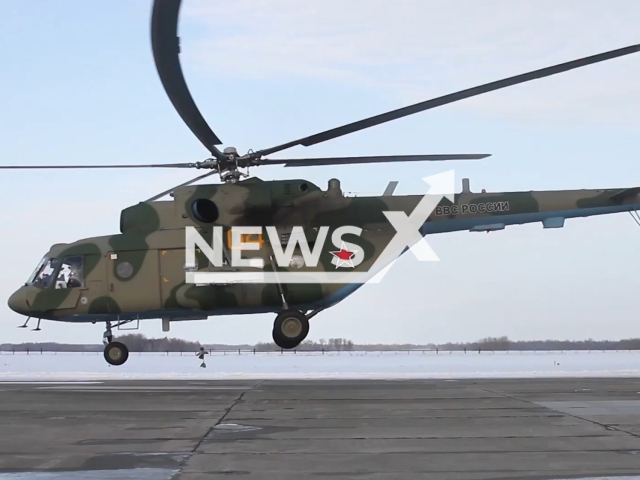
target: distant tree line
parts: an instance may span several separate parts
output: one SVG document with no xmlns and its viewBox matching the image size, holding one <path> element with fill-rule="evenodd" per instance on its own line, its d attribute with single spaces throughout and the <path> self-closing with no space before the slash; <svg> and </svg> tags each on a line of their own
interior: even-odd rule
<svg viewBox="0 0 640 480">
<path fill-rule="evenodd" d="M 329 351 L 353 351 L 356 347 L 352 341 L 341 338 L 332 338 L 328 340 L 321 339 L 317 342 L 310 340 L 304 340 L 297 348 L 297 350 L 306 351 L 318 351 L 322 350 Z M 254 347 L 256 351 L 278 351 L 282 349 L 272 342 L 268 342 L 262 343 L 262 342 L 255 345 Z"/>
<path fill-rule="evenodd" d="M 128 335 L 117 336 L 116 340 L 125 344 L 131 352 L 182 352 L 191 351 L 196 352 L 201 346 L 200 342 L 195 342 L 174 338 L 148 338 L 141 334 L 126 334 Z M 68 344 L 49 342 L 44 342 L 40 343 L 4 344 L 0 344 L 0 351 L 41 351 L 78 352 L 99 352 L 103 350 L 103 346 L 98 344 Z"/>
<path fill-rule="evenodd" d="M 57 351 L 62 352 L 100 352 L 104 349 L 102 345 L 95 344 L 70 344 L 51 342 L 27 342 L 29 343 L 11 344 L 8 343 L 0 344 L 0 351 L 40 351 L 53 352 Z"/>
<path fill-rule="evenodd" d="M 321 339 L 317 341 L 306 340 L 296 349 L 302 351 L 382 351 L 405 350 L 476 351 L 505 351 L 509 350 L 522 351 L 603 350 L 640 350 L 640 338 L 617 340 L 596 340 L 590 339 L 577 341 L 567 340 L 537 340 L 515 341 L 504 337 L 489 337 L 473 342 L 434 344 L 355 344 L 350 340 L 341 338 Z M 116 337 L 133 352 L 195 352 L 202 346 L 210 350 L 253 350 L 257 352 L 280 351 L 280 347 L 271 342 L 263 342 L 255 344 L 230 345 L 222 344 L 201 345 L 201 343 L 174 338 L 148 338 L 141 334 L 129 334 Z M 0 344 L 0 351 L 27 351 L 92 352 L 102 352 L 103 346 L 99 344 L 69 344 L 49 342 L 40 343 Z"/>
<path fill-rule="evenodd" d="M 442 350 L 479 350 L 488 350 L 503 351 L 507 350 L 524 351 L 549 350 L 559 351 L 566 350 L 640 350 L 640 338 L 636 338 L 619 340 L 596 340 L 590 339 L 577 341 L 565 340 L 536 340 L 516 341 L 510 340 L 507 336 L 497 338 L 493 337 L 485 338 L 476 342 L 460 343 L 447 343 L 436 346 Z"/>
<path fill-rule="evenodd" d="M 124 343 L 131 352 L 175 352 L 198 351 L 202 345 L 198 342 L 189 341 L 175 338 L 148 338 L 141 334 L 128 334 L 117 337 L 117 341 Z"/>
</svg>

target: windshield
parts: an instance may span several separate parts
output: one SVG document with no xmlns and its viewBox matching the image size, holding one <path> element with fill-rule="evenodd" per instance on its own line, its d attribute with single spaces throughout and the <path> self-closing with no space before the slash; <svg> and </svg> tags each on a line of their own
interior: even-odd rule
<svg viewBox="0 0 640 480">
<path fill-rule="evenodd" d="M 40 261 L 35 269 L 29 277 L 29 278 L 26 283 L 28 285 L 32 284 L 32 283 L 44 265 L 48 260 L 49 259 L 45 256 Z"/>
<path fill-rule="evenodd" d="M 44 257 L 38 265 L 38 266 L 29 279 L 27 283 L 28 285 L 32 285 L 44 288 L 48 287 L 51 283 L 53 279 L 53 275 L 60 263 L 59 259 Z"/>
</svg>

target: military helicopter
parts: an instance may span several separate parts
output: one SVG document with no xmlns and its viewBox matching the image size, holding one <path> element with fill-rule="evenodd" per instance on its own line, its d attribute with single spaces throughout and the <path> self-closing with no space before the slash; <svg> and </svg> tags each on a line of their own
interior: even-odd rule
<svg viewBox="0 0 640 480">
<path fill-rule="evenodd" d="M 442 96 L 265 149 L 239 154 L 234 147 L 218 148 L 223 143 L 209 127 L 192 99 L 181 70 L 178 22 L 181 0 L 155 0 L 152 11 L 151 32 L 153 55 L 162 85 L 181 118 L 212 156 L 196 163 L 123 165 L 5 166 L 1 169 L 78 168 L 191 168 L 207 172 L 121 212 L 119 234 L 82 239 L 70 244 L 54 244 L 25 283 L 8 300 L 9 307 L 29 319 L 43 319 L 67 322 L 105 322 L 104 357 L 110 365 L 122 365 L 128 360 L 128 347 L 114 340 L 113 329 L 145 319 L 162 319 L 163 331 L 169 331 L 171 322 L 202 319 L 218 315 L 276 313 L 272 334 L 275 343 L 285 349 L 293 349 L 307 337 L 311 318 L 347 297 L 370 279 L 369 273 L 396 236 L 401 220 L 412 224 L 414 237 L 453 231 L 491 232 L 510 225 L 541 222 L 545 228 L 561 228 L 565 219 L 635 211 L 640 208 L 640 187 L 611 189 L 482 193 L 471 192 L 467 178 L 460 194 L 395 196 L 393 181 L 381 196 L 361 197 L 345 196 L 337 179 L 330 180 L 326 191 L 303 178 L 268 181 L 248 177 L 248 168 L 277 164 L 285 167 L 427 161 L 474 160 L 485 158 L 488 154 L 453 154 L 277 159 L 270 156 L 295 146 L 309 147 L 348 134 L 474 96 L 638 52 L 638 44 L 519 75 Z M 220 262 L 212 261 L 213 248 L 198 242 L 190 260 L 188 246 L 189 232 L 218 239 Z M 264 274 L 273 275 L 269 281 L 236 280 L 238 274 Z M 302 244 L 297 242 L 294 234 L 302 234 L 317 255 L 315 264 Z M 348 271 L 336 281 L 312 281 L 320 274 Z M 432 206 L 418 224 L 413 215 L 426 201 Z M 274 255 L 289 248 L 288 264 L 274 263 Z M 218 173 L 221 183 L 205 185 L 193 183 Z M 324 240 L 341 229 L 345 235 L 327 246 Z M 309 276 L 310 281 L 292 281 L 291 272 Z M 413 247 L 406 243 L 399 246 L 401 253 Z M 248 262 L 239 267 L 233 259 Z M 160 200 L 168 194 L 173 200 Z"/>
</svg>

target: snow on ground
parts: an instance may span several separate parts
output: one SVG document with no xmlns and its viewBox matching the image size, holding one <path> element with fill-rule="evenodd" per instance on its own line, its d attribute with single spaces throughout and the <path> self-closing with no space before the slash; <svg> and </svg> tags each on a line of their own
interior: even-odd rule
<svg viewBox="0 0 640 480">
<path fill-rule="evenodd" d="M 23 353 L 0 352 L 0 380 L 5 382 L 15 380 L 50 381 L 126 379 L 390 379 L 430 379 L 569 377 L 640 377 L 640 352 L 594 352 L 484 352 L 480 353 L 414 351 L 408 352 L 327 352 L 299 353 L 287 352 L 257 353 L 215 352 L 206 358 L 207 368 L 201 368 L 195 353 L 181 354 L 132 353 L 125 365 L 118 367 L 108 366 L 101 353 Z"/>
</svg>

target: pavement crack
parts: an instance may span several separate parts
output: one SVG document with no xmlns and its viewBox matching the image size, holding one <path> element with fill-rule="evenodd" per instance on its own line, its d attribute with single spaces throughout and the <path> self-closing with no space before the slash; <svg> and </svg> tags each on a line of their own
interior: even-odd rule
<svg viewBox="0 0 640 480">
<path fill-rule="evenodd" d="M 213 432 L 215 428 L 223 422 L 235 406 L 240 402 L 241 402 L 246 393 L 255 389 L 263 384 L 264 380 L 242 391 L 229 407 L 225 409 L 223 414 L 217 421 L 214 426 L 210 427 L 207 431 L 196 444 L 192 450 L 185 455 L 176 472 L 171 478 L 175 478 L 183 473 L 184 468 L 192 457 L 195 455 L 198 450 Z"/>
<path fill-rule="evenodd" d="M 254 389 L 258 387 L 264 383 L 264 380 L 255 385 L 248 389 L 243 391 L 233 403 L 228 407 L 215 425 L 209 431 L 201 441 L 196 448 L 200 445 L 213 430 L 217 426 L 221 424 L 227 417 L 232 410 L 243 398 L 245 394 Z"/>
<path fill-rule="evenodd" d="M 623 433 L 636 438 L 640 438 L 640 434 L 635 433 L 627 430 L 615 427 L 614 426 L 598 422 L 598 421 L 577 415 L 565 412 L 561 412 L 548 407 L 544 407 L 551 410 L 559 412 L 563 415 L 573 418 L 591 423 L 591 424 L 599 426 L 609 431 L 614 431 L 618 432 Z M 512 400 L 529 403 L 535 405 L 539 405 L 534 402 L 524 399 L 509 395 L 503 392 L 498 391 L 494 391 L 486 389 L 482 389 L 483 391 L 496 394 Z"/>
</svg>

